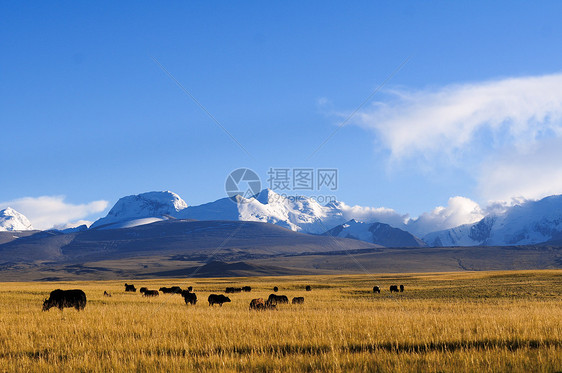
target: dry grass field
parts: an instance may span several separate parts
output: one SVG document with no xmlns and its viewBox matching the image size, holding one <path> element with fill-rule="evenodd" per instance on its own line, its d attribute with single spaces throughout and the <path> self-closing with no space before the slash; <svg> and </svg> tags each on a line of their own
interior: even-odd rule
<svg viewBox="0 0 562 373">
<path fill-rule="evenodd" d="M 186 306 L 180 295 L 161 295 L 157 298 L 144 298 L 138 293 L 124 293 L 124 281 L 37 283 L 0 283 L 0 371 L 337 371 L 422 371 L 437 372 L 524 371 L 553 372 L 562 370 L 562 270 L 539 271 L 328 276 L 126 281 L 153 289 L 169 285 L 193 286 L 199 300 L 196 306 Z M 80 288 L 87 294 L 88 303 L 84 311 L 78 312 L 73 309 L 41 311 L 43 299 L 55 288 L 67 289 Z M 304 305 L 281 305 L 277 311 L 248 311 L 251 298 L 267 297 L 275 284 L 280 287 L 278 294 L 306 297 Z M 222 293 L 225 287 L 251 285 L 253 292 L 230 294 L 232 302 L 210 308 L 206 300 L 210 293 Z M 405 293 L 391 294 L 388 289 L 391 284 L 405 284 Z M 372 295 L 372 285 L 380 285 L 383 293 Z M 112 298 L 103 297 L 104 289 L 112 293 Z M 312 292 L 304 292 L 305 285 L 312 285 Z"/>
</svg>

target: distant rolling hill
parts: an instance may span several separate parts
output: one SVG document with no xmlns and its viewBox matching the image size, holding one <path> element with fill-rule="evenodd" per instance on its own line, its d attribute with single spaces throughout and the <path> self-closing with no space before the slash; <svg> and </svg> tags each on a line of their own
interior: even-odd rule
<svg viewBox="0 0 562 373">
<path fill-rule="evenodd" d="M 430 248 L 424 247 L 388 248 L 360 240 L 303 234 L 268 223 L 236 221 L 199 221 L 171 219 L 124 229 L 93 229 L 65 234 L 57 231 L 44 231 L 8 232 L 12 238 L 0 236 L 6 242 L 0 245 L 0 281 L 101 280 L 110 279 L 216 277 L 312 274 L 465 271 L 516 269 L 549 269 L 562 267 L 562 249 L 555 245 L 538 245 L 503 247 L 456 247 Z"/>
<path fill-rule="evenodd" d="M 355 240 L 318 236 L 299 233 L 274 225 L 260 222 L 224 221 L 166 220 L 124 229 L 91 229 L 86 231 L 64 234 L 57 231 L 48 231 L 36 232 L 10 241 L 0 245 L 0 262 L 19 262 L 27 263 L 40 261 L 63 262 L 80 262 L 96 260 L 122 259 L 150 255 L 181 255 L 188 259 L 225 258 L 233 260 L 281 255 L 376 247 L 375 245 Z"/>
<path fill-rule="evenodd" d="M 31 230 L 27 230 L 23 231 L 0 231 L 0 245 L 14 240 L 23 237 L 31 236 L 32 235 L 40 232 L 41 231 Z"/>
</svg>

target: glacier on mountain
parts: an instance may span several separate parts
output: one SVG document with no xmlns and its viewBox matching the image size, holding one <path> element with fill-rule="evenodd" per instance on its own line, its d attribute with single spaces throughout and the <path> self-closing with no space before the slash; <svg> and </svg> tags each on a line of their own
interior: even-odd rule
<svg viewBox="0 0 562 373">
<path fill-rule="evenodd" d="M 6 208 L 0 211 L 0 231 L 15 231 L 34 230 L 30 222 L 24 215 L 9 207 Z"/>
<path fill-rule="evenodd" d="M 522 245 L 539 243 L 562 237 L 562 196 L 556 195 L 544 198 L 538 201 L 525 201 L 510 207 L 505 211 L 488 215 L 478 222 L 428 234 L 423 237 L 424 241 L 432 246 L 470 246 L 485 245 L 489 246 L 500 245 Z"/>
</svg>

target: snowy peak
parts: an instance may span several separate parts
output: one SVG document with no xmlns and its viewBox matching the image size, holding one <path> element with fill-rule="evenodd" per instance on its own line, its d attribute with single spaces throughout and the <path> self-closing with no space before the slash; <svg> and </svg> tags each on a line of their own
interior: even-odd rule
<svg viewBox="0 0 562 373">
<path fill-rule="evenodd" d="M 469 224 L 446 230 L 428 234 L 422 239 L 431 246 L 466 246 L 489 245 L 520 245 L 542 243 L 558 237 L 562 234 L 562 196 L 550 196 L 538 201 L 527 201 L 509 208 L 503 213 L 490 215 L 473 224 Z"/>
<path fill-rule="evenodd" d="M 320 234 L 357 216 L 357 211 L 361 215 L 362 208 L 358 206 L 347 206 L 344 202 L 332 201 L 323 205 L 313 198 L 302 196 L 285 196 L 277 193 L 270 189 L 264 189 L 259 193 L 248 198 L 238 195 L 231 198 L 223 198 L 216 201 L 196 206 L 189 206 L 177 195 L 171 192 L 153 192 L 121 198 L 111 210 L 107 216 L 95 222 L 91 227 L 105 229 L 126 228 L 169 218 L 203 220 L 232 220 L 261 222 L 275 224 L 291 230 L 305 233 Z M 367 213 L 363 212 L 361 220 L 369 222 L 380 221 L 370 216 L 364 216 L 375 214 L 385 221 L 385 212 L 378 209 L 368 209 Z"/>
<path fill-rule="evenodd" d="M 110 224 L 121 223 L 129 221 L 149 218 L 162 220 L 171 216 L 174 217 L 181 211 L 187 208 L 186 202 L 173 192 L 166 191 L 160 192 L 151 192 L 128 196 L 119 199 L 110 211 L 107 216 L 96 221 L 91 227 L 94 228 Z"/>
<path fill-rule="evenodd" d="M 387 224 L 377 222 L 373 223 L 365 223 L 352 219 L 345 223 L 328 230 L 324 235 L 345 238 L 355 239 L 372 243 L 388 247 L 422 247 L 427 245 L 424 242 L 410 233 L 400 229 L 394 228 Z"/>
<path fill-rule="evenodd" d="M 262 222 L 274 224 L 296 231 L 321 234 L 329 228 L 347 221 L 341 215 L 340 211 L 331 207 L 323 206 L 311 198 L 300 196 L 284 196 L 276 193 L 270 189 L 265 189 L 248 199 L 240 196 L 235 199 L 224 198 L 211 203 L 187 208 L 178 215 L 184 218 L 200 220 L 237 220 Z"/>
<path fill-rule="evenodd" d="M 9 207 L 0 211 L 0 231 L 17 231 L 34 230 L 30 222 L 24 215 Z"/>
</svg>

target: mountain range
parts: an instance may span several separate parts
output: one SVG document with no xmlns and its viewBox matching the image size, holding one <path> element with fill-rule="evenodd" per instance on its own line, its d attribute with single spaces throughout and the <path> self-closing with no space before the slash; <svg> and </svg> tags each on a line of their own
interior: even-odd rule
<svg viewBox="0 0 562 373">
<path fill-rule="evenodd" d="M 539 201 L 526 203 L 486 217 L 477 223 L 429 234 L 422 240 L 406 230 L 381 222 L 366 222 L 351 218 L 353 210 L 340 201 L 322 205 L 306 198 L 288 199 L 266 190 L 256 196 L 227 198 L 199 206 L 189 206 L 177 194 L 170 192 L 153 192 L 121 198 L 108 214 L 91 225 L 62 230 L 34 231 L 26 218 L 9 208 L 2 212 L 4 230 L 0 232 L 0 281 L 138 278 L 201 276 L 208 277 L 340 273 L 449 271 L 466 270 L 559 268 L 562 262 L 561 229 L 562 196 L 555 196 Z M 553 242 L 536 245 L 529 244 L 544 241 Z M 524 241 L 527 246 L 515 246 Z"/>
<path fill-rule="evenodd" d="M 365 208 L 351 207 L 342 202 L 333 201 L 323 205 L 308 197 L 286 197 L 266 189 L 256 195 L 248 198 L 240 196 L 225 198 L 198 206 L 190 206 L 178 195 L 170 191 L 145 193 L 123 197 L 114 205 L 107 215 L 93 223 L 88 230 L 125 229 L 174 219 L 208 221 L 249 221 L 273 224 L 297 232 L 354 239 L 389 247 L 454 246 L 500 246 L 534 244 L 562 239 L 562 196 L 552 196 L 536 201 L 526 201 L 507 208 L 503 212 L 490 214 L 477 222 L 423 235 L 421 239 L 412 233 L 416 231 L 415 220 L 406 221 L 389 217 L 384 223 L 384 211 L 377 210 L 375 214 L 365 214 Z M 0 210 L 0 231 L 23 231 L 33 229 L 27 218 L 13 209 Z M 77 228 L 64 230 L 63 233 L 73 233 L 86 230 L 85 225 Z"/>
</svg>

